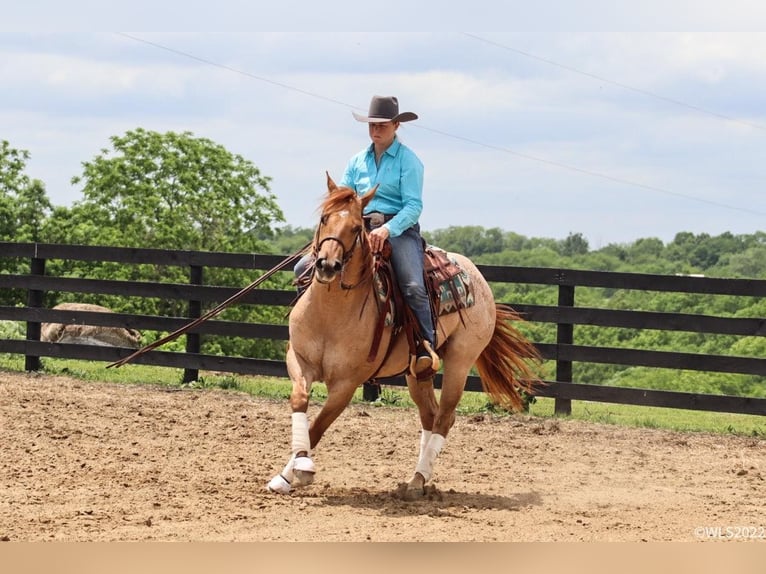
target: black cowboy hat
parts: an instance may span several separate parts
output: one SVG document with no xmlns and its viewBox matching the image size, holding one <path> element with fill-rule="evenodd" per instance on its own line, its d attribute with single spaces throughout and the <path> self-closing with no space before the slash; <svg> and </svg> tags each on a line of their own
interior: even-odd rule
<svg viewBox="0 0 766 574">
<path fill-rule="evenodd" d="M 367 117 L 352 111 L 353 116 L 357 121 L 371 123 L 398 122 L 405 122 L 414 120 L 419 117 L 413 112 L 407 112 L 399 113 L 398 99 L 393 96 L 378 96 L 376 95 L 372 97 L 369 107 L 369 111 Z"/>
</svg>

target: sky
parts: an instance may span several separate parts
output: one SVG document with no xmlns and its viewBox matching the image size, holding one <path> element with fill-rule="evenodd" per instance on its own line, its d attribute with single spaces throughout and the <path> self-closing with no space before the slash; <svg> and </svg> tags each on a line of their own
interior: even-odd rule
<svg viewBox="0 0 766 574">
<path fill-rule="evenodd" d="M 425 166 L 423 229 L 431 231 L 456 226 L 496 227 L 530 237 L 561 238 L 581 232 L 593 249 L 653 236 L 669 243 L 678 232 L 749 234 L 766 230 L 766 33 L 758 32 L 353 32 L 42 32 L 0 32 L 0 139 L 30 153 L 26 174 L 43 181 L 53 205 L 70 205 L 81 198 L 81 189 L 69 182 L 116 136 L 138 127 L 159 132 L 184 131 L 212 140 L 253 163 L 271 180 L 270 187 L 291 227 L 314 227 L 327 172 L 339 180 L 349 158 L 369 143 L 366 125 L 355 121 L 350 112 L 366 112 L 372 94 L 397 95 L 401 111 L 415 111 L 420 119 L 400 126 L 399 137 L 419 155 Z"/>
</svg>

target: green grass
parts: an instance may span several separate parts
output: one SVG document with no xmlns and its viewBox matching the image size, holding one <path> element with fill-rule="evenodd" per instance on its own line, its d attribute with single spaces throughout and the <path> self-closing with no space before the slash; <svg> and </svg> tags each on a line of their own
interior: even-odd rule
<svg viewBox="0 0 766 574">
<path fill-rule="evenodd" d="M 766 438 L 766 416 L 736 414 L 579 401 L 573 401 L 571 419 L 632 427 L 667 429 L 685 432 L 709 432 L 760 437 Z M 105 363 L 60 359 L 42 358 L 43 372 L 53 375 L 64 375 L 84 380 L 125 384 L 151 384 L 182 387 L 182 370 L 162 367 L 131 365 L 107 369 Z M 184 386 L 195 388 L 212 388 L 241 391 L 259 397 L 287 400 L 291 389 L 290 381 L 280 378 L 203 372 L 199 380 Z M 465 415 L 489 413 L 499 416 L 513 416 L 493 406 L 483 393 L 466 392 L 458 408 L 459 413 Z M 414 408 L 414 404 L 404 388 L 383 385 L 378 401 L 368 404 L 374 408 Z M 554 400 L 542 397 L 530 404 L 529 417 L 554 418 Z M 0 354 L 0 370 L 24 371 L 24 358 L 18 355 Z M 312 385 L 311 400 L 321 403 L 326 397 L 326 388 L 322 383 Z M 361 387 L 355 394 L 353 402 L 363 403 Z"/>
<path fill-rule="evenodd" d="M 725 413 L 679 409 L 614 404 L 583 401 L 572 401 L 572 419 L 634 427 L 665 429 L 686 432 L 695 432 L 699 431 L 760 437 L 766 438 L 766 416 Z M 554 399 L 540 398 L 530 408 L 530 415 L 542 417 L 554 417 Z"/>
</svg>

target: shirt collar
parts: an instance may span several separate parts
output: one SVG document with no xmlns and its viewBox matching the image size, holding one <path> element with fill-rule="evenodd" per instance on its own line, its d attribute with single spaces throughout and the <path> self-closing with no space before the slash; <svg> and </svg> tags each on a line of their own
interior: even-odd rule
<svg viewBox="0 0 766 574">
<path fill-rule="evenodd" d="M 400 141 L 398 140 L 398 136 L 395 135 L 394 139 L 392 143 L 386 150 L 384 153 L 395 157 L 396 156 L 401 145 Z M 371 143 L 368 148 L 367 153 L 370 154 L 374 154 L 374 145 L 375 144 Z"/>
</svg>

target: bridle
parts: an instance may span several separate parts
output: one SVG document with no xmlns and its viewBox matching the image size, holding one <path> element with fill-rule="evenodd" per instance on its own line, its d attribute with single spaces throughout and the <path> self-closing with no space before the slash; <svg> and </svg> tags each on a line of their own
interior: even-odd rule
<svg viewBox="0 0 766 574">
<path fill-rule="evenodd" d="M 323 238 L 317 242 L 321 228 L 325 223 L 327 215 L 323 215 L 320 220 L 320 224 L 316 229 L 313 251 L 315 262 L 318 258 L 318 254 L 323 244 L 327 241 L 336 241 L 340 246 L 342 251 L 340 277 L 340 287 L 344 290 L 350 290 L 356 288 L 369 278 L 371 274 L 363 270 L 359 279 L 356 283 L 348 284 L 343 281 L 346 265 L 352 258 L 358 245 L 367 245 L 362 239 L 362 234 L 365 227 L 360 227 L 353 239 L 351 248 L 347 249 L 344 243 L 339 237 L 331 235 Z M 326 284 L 328 283 L 321 281 L 315 272 L 315 278 L 319 283 Z"/>
</svg>

